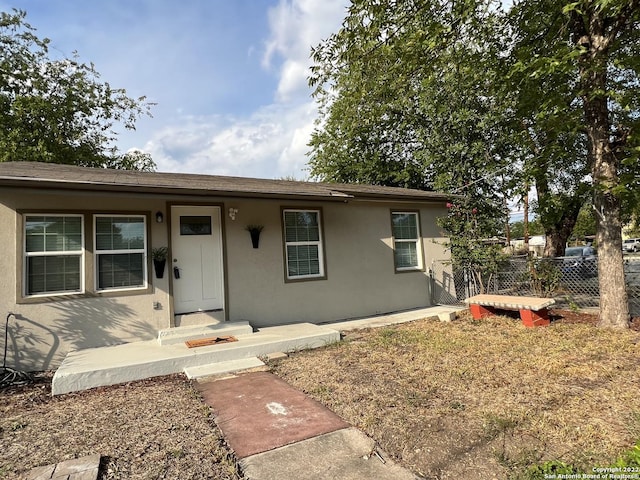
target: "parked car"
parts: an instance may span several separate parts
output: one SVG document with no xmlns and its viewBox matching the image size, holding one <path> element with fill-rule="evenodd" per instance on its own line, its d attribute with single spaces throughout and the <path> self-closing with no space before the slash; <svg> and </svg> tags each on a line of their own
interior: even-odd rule
<svg viewBox="0 0 640 480">
<path fill-rule="evenodd" d="M 597 256 L 594 248 L 590 246 L 580 246 L 576 247 L 569 247 L 565 249 L 565 254 L 563 257 L 559 257 L 562 261 L 561 269 L 564 275 L 584 278 L 597 276 Z"/>
<path fill-rule="evenodd" d="M 623 251 L 630 252 L 639 252 L 640 250 L 640 238 L 630 238 L 632 239 L 627 239 L 623 241 Z"/>
</svg>

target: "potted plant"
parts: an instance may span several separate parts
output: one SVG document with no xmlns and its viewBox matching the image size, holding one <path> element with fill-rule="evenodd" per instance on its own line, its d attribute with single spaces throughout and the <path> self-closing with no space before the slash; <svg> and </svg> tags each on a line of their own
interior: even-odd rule
<svg viewBox="0 0 640 480">
<path fill-rule="evenodd" d="M 253 248 L 258 248 L 259 244 L 259 240 L 261 231 L 263 230 L 264 226 L 260 225 L 247 225 L 246 229 L 250 234 L 252 242 Z"/>
<path fill-rule="evenodd" d="M 164 271 L 166 264 L 168 249 L 167 247 L 152 248 L 152 256 L 156 278 L 163 278 Z"/>
</svg>

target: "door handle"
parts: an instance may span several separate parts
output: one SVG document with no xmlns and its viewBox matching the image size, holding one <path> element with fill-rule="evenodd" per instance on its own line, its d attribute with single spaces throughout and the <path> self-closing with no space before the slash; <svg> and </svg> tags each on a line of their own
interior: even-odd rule
<svg viewBox="0 0 640 480">
<path fill-rule="evenodd" d="M 174 266 L 173 269 L 174 278 L 177 279 L 181 278 L 180 277 L 180 269 L 176 266 Z"/>
</svg>

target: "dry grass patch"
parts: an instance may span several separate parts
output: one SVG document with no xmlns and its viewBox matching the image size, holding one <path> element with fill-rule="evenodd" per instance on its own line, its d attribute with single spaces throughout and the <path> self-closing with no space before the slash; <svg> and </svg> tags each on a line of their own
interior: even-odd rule
<svg viewBox="0 0 640 480">
<path fill-rule="evenodd" d="M 50 378 L 39 376 L 37 384 L 26 387 L 0 391 L 0 478 L 17 478 L 35 467 L 92 454 L 103 455 L 100 479 L 157 479 L 161 478 L 220 479 L 240 479 L 234 456 L 226 446 L 209 410 L 194 387 L 181 374 L 126 384 L 55 397 L 50 397 Z"/>
<path fill-rule="evenodd" d="M 344 342 L 323 349 L 300 352 L 274 364 L 275 372 L 293 385 L 309 394 L 375 439 L 383 449 L 411 470 L 428 478 L 449 478 L 482 479 L 518 477 L 528 466 L 548 460 L 560 460 L 589 468 L 612 461 L 640 437 L 640 404 L 639 334 L 634 331 L 614 331 L 594 328 L 592 318 L 583 317 L 586 323 L 555 322 L 548 328 L 526 329 L 516 320 L 505 317 L 494 317 L 477 322 L 465 315 L 452 324 L 427 320 L 401 326 L 354 332 L 347 335 Z"/>
</svg>

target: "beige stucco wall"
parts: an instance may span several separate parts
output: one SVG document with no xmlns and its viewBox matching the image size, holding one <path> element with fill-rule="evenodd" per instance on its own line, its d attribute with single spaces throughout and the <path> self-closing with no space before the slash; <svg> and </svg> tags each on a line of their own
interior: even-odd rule
<svg viewBox="0 0 640 480">
<path fill-rule="evenodd" d="M 161 211 L 168 220 L 168 204 L 194 203 L 221 204 L 226 272 L 226 315 L 229 320 L 249 320 L 255 327 L 298 322 L 321 322 L 427 306 L 430 302 L 428 271 L 396 273 L 394 268 L 390 210 L 419 210 L 425 266 L 448 257 L 444 249 L 440 230 L 435 223 L 436 217 L 445 214 L 445 207 L 377 202 L 316 202 L 208 197 L 187 198 L 147 195 L 138 196 L 79 193 L 56 193 L 2 189 L 0 193 L 0 240 L 5 247 L 0 262 L 4 274 L 0 278 L 0 314 L 12 312 L 18 317 L 10 320 L 8 365 L 29 370 L 56 368 L 69 350 L 156 338 L 158 329 L 170 327 L 172 317 L 169 272 L 161 279 L 154 278 L 152 267 L 149 272 L 151 291 L 133 295 L 64 299 L 34 303 L 16 303 L 18 279 L 22 247 L 21 235 L 16 235 L 17 216 L 15 210 L 28 210 L 105 212 L 132 211 L 150 214 L 150 238 L 152 247 L 169 245 L 168 223 L 157 224 L 154 219 L 155 212 Z M 314 281 L 285 282 L 281 208 L 322 208 L 326 279 Z M 264 225 L 258 250 L 253 248 L 245 226 L 251 224 Z M 239 210 L 234 221 L 227 215 L 230 206 Z"/>
<path fill-rule="evenodd" d="M 17 216 L 14 209 L 36 211 L 83 211 L 92 213 L 122 211 L 151 212 L 164 211 L 166 203 L 162 198 L 144 198 L 133 201 L 130 197 L 118 196 L 67 194 L 48 194 L 34 190 L 23 192 L 15 190 L 0 190 L 0 240 L 5 247 L 0 260 L 0 267 L 5 274 L 0 277 L 0 316 L 12 311 L 17 317 L 9 319 L 8 365 L 21 369 L 38 370 L 53 368 L 60 363 L 68 351 L 79 349 L 156 338 L 158 329 L 169 327 L 169 309 L 168 278 L 154 279 L 150 270 L 149 278 L 153 283 L 150 293 L 121 296 L 98 296 L 91 298 L 57 299 L 53 301 L 40 300 L 35 303 L 16 303 L 20 284 L 18 264 L 21 260 L 22 242 L 20 231 L 16 236 Z M 166 245 L 166 227 L 155 223 L 152 219 L 149 223 L 151 229 L 150 236 L 153 246 Z M 154 302 L 160 302 L 160 310 L 154 310 Z"/>
<path fill-rule="evenodd" d="M 296 322 L 320 322 L 388 312 L 429 305 L 430 299 L 428 272 L 395 272 L 392 246 L 390 213 L 392 208 L 399 210 L 421 210 L 420 220 L 423 237 L 430 237 L 423 241 L 424 257 L 427 267 L 432 260 L 446 258 L 443 246 L 431 240 L 442 241 L 440 231 L 435 225 L 435 216 L 444 214 L 444 210 L 416 205 L 377 203 L 325 203 L 321 205 L 324 231 L 324 250 L 326 262 L 326 280 L 285 283 L 282 225 L 280 219 L 281 207 L 294 208 L 300 207 L 317 208 L 317 204 L 309 202 L 250 201 L 231 202 L 238 211 L 235 221 L 226 220 L 228 272 L 229 315 L 232 320 L 248 320 L 255 326 Z M 259 249 L 253 249 L 243 226 L 257 223 L 264 225 Z"/>
</svg>

